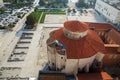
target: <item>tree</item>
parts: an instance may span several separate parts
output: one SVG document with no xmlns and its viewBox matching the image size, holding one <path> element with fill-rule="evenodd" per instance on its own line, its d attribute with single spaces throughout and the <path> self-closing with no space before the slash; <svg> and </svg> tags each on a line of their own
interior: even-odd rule
<svg viewBox="0 0 120 80">
<path fill-rule="evenodd" d="M 0 29 L 5 29 L 5 27 L 0 25 Z"/>
<path fill-rule="evenodd" d="M 27 18 L 26 23 L 27 26 L 24 28 L 28 29 L 32 29 L 37 26 L 41 13 L 41 12 L 37 10 L 36 12 L 32 12 Z"/>
<path fill-rule="evenodd" d="M 70 13 L 71 11 L 70 7 L 69 9 L 68 7 L 67 12 Z"/>
<path fill-rule="evenodd" d="M 74 12 L 72 13 L 76 13 L 76 10 L 75 9 L 71 10 Z"/>
<path fill-rule="evenodd" d="M 15 28 L 14 24 L 10 23 L 8 26 L 11 30 L 14 26 Z"/>
<path fill-rule="evenodd" d="M 78 0 L 78 2 L 76 4 L 77 7 L 82 7 L 84 2 L 84 0 Z"/>
<path fill-rule="evenodd" d="M 40 0 L 39 4 L 41 5 L 39 6 L 43 6 L 47 8 L 57 8 L 66 7 L 67 5 L 68 0 Z"/>
<path fill-rule="evenodd" d="M 7 10 L 5 8 L 0 8 L 0 14 L 2 14 Z"/>
<path fill-rule="evenodd" d="M 37 6 L 34 10 L 35 12 L 39 10 Z"/>
<path fill-rule="evenodd" d="M 3 2 L 8 2 L 13 3 L 15 1 L 13 0 L 3 0 Z"/>
<path fill-rule="evenodd" d="M 36 21 L 34 14 L 35 13 L 31 13 L 27 18 L 26 24 L 29 25 L 34 25 L 36 23 L 35 19 Z"/>
<path fill-rule="evenodd" d="M 77 7 L 83 7 L 88 8 L 89 6 L 87 3 L 86 4 L 84 0 L 79 0 L 76 4 Z"/>
<path fill-rule="evenodd" d="M 16 26 L 12 23 L 11 22 L 8 26 L 4 26 L 4 28 L 12 31 L 14 29 L 12 28 Z"/>
<path fill-rule="evenodd" d="M 95 6 L 96 2 L 96 0 L 93 0 L 93 6 Z"/>
<path fill-rule="evenodd" d="M 81 8 L 80 13 L 83 13 L 83 10 Z"/>
</svg>

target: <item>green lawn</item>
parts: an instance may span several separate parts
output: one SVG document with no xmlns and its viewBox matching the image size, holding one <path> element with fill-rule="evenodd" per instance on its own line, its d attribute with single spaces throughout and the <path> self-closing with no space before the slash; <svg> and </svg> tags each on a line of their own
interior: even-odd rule
<svg viewBox="0 0 120 80">
<path fill-rule="evenodd" d="M 30 18 L 29 19 L 28 23 L 29 21 L 28 25 L 29 24 L 33 23 L 31 21 L 32 18 L 34 20 L 32 21 L 36 23 L 40 23 L 37 21 L 39 21 L 39 19 L 41 24 L 42 22 L 43 24 L 46 16 L 46 14 L 54 14 L 65 15 L 66 14 L 65 11 L 55 12 L 53 12 L 49 11 L 51 12 L 48 11 L 44 12 L 37 8 L 36 8 L 34 12 L 29 15 L 30 16 L 32 17 Z"/>
<path fill-rule="evenodd" d="M 33 14 L 35 15 L 36 19 L 37 23 L 38 22 L 42 12 L 34 12 Z"/>
<path fill-rule="evenodd" d="M 46 13 L 43 12 L 43 16 L 42 14 L 41 17 L 40 23 L 44 23 L 44 18 L 45 20 Z"/>
</svg>

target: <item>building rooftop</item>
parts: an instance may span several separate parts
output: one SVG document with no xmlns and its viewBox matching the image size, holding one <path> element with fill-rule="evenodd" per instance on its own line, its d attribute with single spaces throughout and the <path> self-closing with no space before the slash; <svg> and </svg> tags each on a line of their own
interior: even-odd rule
<svg viewBox="0 0 120 80">
<path fill-rule="evenodd" d="M 88 79 L 95 80 L 113 80 L 113 78 L 105 72 L 96 72 L 92 73 L 79 73 L 78 76 L 78 80 L 90 80 Z M 86 78 L 86 76 L 87 76 L 87 77 Z"/>
<path fill-rule="evenodd" d="M 114 26 L 114 25 L 108 23 L 104 23 L 92 22 L 84 22 L 91 28 L 93 28 L 97 30 L 105 30 L 112 29 L 117 30 Z"/>
<path fill-rule="evenodd" d="M 66 80 L 66 77 L 64 73 L 51 72 L 47 71 L 49 72 L 40 72 L 39 75 L 39 79 L 37 80 Z"/>
<path fill-rule="evenodd" d="M 95 80 L 113 80 L 113 79 L 108 73 L 104 72 L 97 72 L 83 73 L 78 73 L 78 75 L 76 76 L 71 76 L 73 75 L 68 76 L 63 73 L 62 73 L 55 71 L 51 71 L 43 72 L 45 71 L 40 71 L 39 73 L 38 80 L 73 80 L 77 77 L 78 80 L 90 80 L 88 79 Z M 87 76 L 87 77 L 86 78 L 86 76 Z"/>
<path fill-rule="evenodd" d="M 113 29 L 108 32 L 108 36 L 114 41 L 114 44 L 119 44 L 120 46 L 120 34 Z"/>
<path fill-rule="evenodd" d="M 103 1 L 116 8 L 120 10 L 120 0 L 103 0 Z"/>
<path fill-rule="evenodd" d="M 114 63 L 113 61 L 117 59 L 118 59 L 117 61 L 120 61 L 120 56 L 116 55 L 119 54 L 120 54 L 120 34 L 117 30 L 113 25 L 107 23 L 103 23 L 89 22 L 84 22 L 85 25 L 85 23 L 90 27 L 88 28 L 92 30 L 90 31 L 94 31 L 96 32 L 99 37 L 98 37 L 93 36 L 96 34 L 94 33 L 92 36 L 96 37 L 95 38 L 97 42 L 97 39 L 99 43 L 99 38 L 100 37 L 103 42 L 104 46 L 102 47 L 105 47 L 105 52 L 103 53 L 105 53 L 107 58 L 104 59 L 107 59 L 103 61 L 106 61 L 103 63 L 107 64 L 107 62 L 110 66 L 111 65 L 116 62 L 116 60 Z M 86 55 L 76 54 L 74 54 L 77 48 L 79 50 L 81 49 L 77 47 L 79 46 L 76 46 L 77 43 L 78 44 L 79 41 L 77 40 L 73 40 L 73 41 L 77 41 L 76 42 L 76 44 L 74 43 L 72 43 L 72 40 L 72 39 L 69 40 L 69 39 L 65 37 L 63 33 L 63 29 L 65 29 L 66 27 L 65 27 L 66 25 L 64 25 L 64 28 L 61 28 L 57 30 L 52 31 L 49 35 L 51 36 L 49 37 L 52 37 L 51 40 L 47 40 L 50 41 L 52 40 L 53 41 L 55 40 L 53 38 L 54 38 L 56 39 L 61 41 L 62 43 L 66 45 L 66 43 L 68 47 L 69 46 L 68 52 L 69 51 L 73 52 L 71 50 L 75 51 L 73 53 L 72 55 L 72 53 L 70 54 L 67 53 L 67 57 L 70 58 L 71 58 L 71 55 L 73 59 L 74 58 L 77 56 L 78 58 L 78 56 L 82 56 L 82 57 Z M 74 26 L 74 29 L 76 25 L 74 24 L 75 25 L 70 25 L 70 22 L 69 25 L 67 25 L 67 28 L 69 31 L 72 31 L 69 29 L 73 29 L 70 27 Z M 90 51 L 90 48 L 87 48 L 87 52 L 85 49 L 87 55 L 92 55 L 87 53 L 91 52 Z M 111 59 L 108 58 L 110 58 L 111 55 L 114 55 L 111 58 L 113 59 L 112 62 Z M 96 44 L 95 41 L 93 41 L 94 43 L 92 44 Z M 88 42 L 87 44 L 86 46 L 90 45 L 89 44 Z M 70 46 L 73 44 L 75 46 Z M 82 43 L 84 43 L 84 39 L 83 41 Z M 75 30 L 77 31 L 80 29 Z M 89 41 L 91 39 L 87 40 Z M 50 43 L 48 42 L 47 42 L 48 44 Z M 82 45 L 84 44 L 80 44 Z M 109 61 L 107 60 L 109 60 L 111 60 Z M 82 48 L 83 50 L 83 47 Z M 53 36 L 55 37 L 52 36 L 55 35 Z"/>
<path fill-rule="evenodd" d="M 88 25 L 86 23 L 77 21 L 66 21 L 64 24 L 64 28 L 61 28 L 55 31 L 54 36 L 55 40 L 58 40 L 66 46 L 66 48 L 67 58 L 74 59 L 83 58 L 87 58 L 92 56 L 97 52 L 101 51 L 103 52 L 105 51 L 104 44 L 100 38 L 95 32 L 96 31 L 93 31 L 89 29 L 88 30 Z M 83 37 L 75 38 L 77 35 L 82 34 L 83 34 L 82 36 L 84 35 L 86 36 Z M 66 31 L 68 33 L 65 33 L 65 29 Z M 86 35 L 84 34 L 87 34 L 88 35 Z M 73 45 L 75 46 L 72 46 Z M 82 45 L 84 46 L 81 46 Z"/>
<path fill-rule="evenodd" d="M 78 20 L 74 21 L 70 20 L 72 21 L 67 21 L 64 23 L 64 27 L 70 31 L 75 32 L 83 32 L 87 30 L 88 28 L 88 27 L 85 23 L 77 21 Z"/>
</svg>

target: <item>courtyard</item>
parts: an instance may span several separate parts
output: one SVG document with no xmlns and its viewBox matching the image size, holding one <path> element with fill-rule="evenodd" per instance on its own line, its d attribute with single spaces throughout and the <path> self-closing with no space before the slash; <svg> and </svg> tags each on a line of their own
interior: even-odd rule
<svg viewBox="0 0 120 80">
<path fill-rule="evenodd" d="M 38 72 L 41 70 L 43 70 L 46 65 L 48 61 L 47 53 L 47 49 L 46 40 L 48 39 L 49 35 L 50 32 L 61 27 L 63 27 L 63 23 L 68 20 L 76 20 L 88 22 L 104 22 L 104 18 L 103 20 L 97 13 L 93 13 L 92 11 L 92 13 L 88 13 L 87 17 L 86 15 L 79 16 L 81 15 L 79 15 L 69 16 L 57 14 L 48 14 L 46 15 L 44 23 L 38 24 L 38 26 L 36 30 L 34 31 L 20 31 L 19 35 L 15 35 L 18 37 L 10 43 L 9 46 L 4 53 L 8 55 L 1 55 L 1 62 L 2 60 L 0 67 L 0 80 L 3 80 L 3 78 L 10 77 L 8 78 L 17 77 L 25 78 L 27 77 L 32 78 L 36 78 L 38 76 Z M 2 41 L 4 39 L 7 39 L 3 37 L 4 35 L 3 32 L 0 32 L 0 41 Z M 9 33 L 5 34 L 5 35 L 9 35 L 7 34 Z M 2 37 L 4 38 L 2 40 Z"/>
</svg>

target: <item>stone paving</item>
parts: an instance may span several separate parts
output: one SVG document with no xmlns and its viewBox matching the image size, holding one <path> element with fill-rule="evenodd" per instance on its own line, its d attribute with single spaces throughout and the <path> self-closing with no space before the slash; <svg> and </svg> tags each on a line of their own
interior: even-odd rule
<svg viewBox="0 0 120 80">
<path fill-rule="evenodd" d="M 2 47 L 2 43 L 5 37 L 6 39 L 7 36 L 7 34 L 8 36 L 10 32 L 11 33 L 10 31 L 6 30 L 0 30 L 0 49 Z"/>
<path fill-rule="evenodd" d="M 106 22 L 105 19 L 98 14 L 92 9 L 90 10 L 86 10 L 89 12 L 85 14 L 84 13 L 80 14 L 81 13 L 77 13 L 73 15 L 68 15 L 67 20 L 78 20 L 84 22 L 101 22 L 99 23 L 103 22 L 102 23 Z"/>
<path fill-rule="evenodd" d="M 15 43 L 13 39 L 13 42 L 12 44 L 11 42 L 10 46 L 12 46 L 13 48 L 9 51 L 6 51 L 10 53 L 9 54 L 8 56 L 7 54 L 1 65 L 0 66 L 0 80 L 2 80 L 4 78 L 8 78 L 21 77 L 19 78 L 37 77 L 38 75 L 38 71 L 43 69 L 45 66 L 47 62 L 47 53 L 46 40 L 47 40 L 49 36 L 49 32 L 51 32 L 51 31 L 56 29 L 62 26 L 64 24 L 40 24 L 35 31 L 28 31 L 29 33 L 33 33 L 34 35 L 35 36 L 27 35 L 23 35 L 25 33 L 27 33 L 27 31 L 22 31 L 22 33 L 24 33 L 20 35 L 23 36 L 18 38 L 20 39 L 15 40 Z M 21 49 L 16 48 L 16 43 L 18 48 L 19 47 L 29 46 L 29 49 L 28 50 L 19 48 Z M 17 58 L 21 58 L 19 59 L 23 61 L 15 61 L 17 60 L 10 62 L 8 61 L 13 60 Z M 23 38 L 25 37 L 33 37 L 31 41 L 31 38 L 29 41 L 29 39 L 27 40 Z M 27 53 L 22 55 L 19 53 L 23 52 L 24 50 L 24 53 Z M 29 43 L 23 43 L 24 41 L 27 42 L 31 42 Z M 13 44 L 14 43 L 15 46 L 13 47 Z M 13 69 L 15 68 L 20 68 L 18 69 Z"/>
<path fill-rule="evenodd" d="M 2 78 L 7 77 L 5 78 L 10 77 L 20 77 L 20 73 L 22 70 L 23 65 L 24 67 L 23 63 L 24 65 L 24 61 L 27 55 L 27 54 L 26 52 L 25 54 L 26 50 L 28 51 L 30 44 L 28 46 L 28 42 L 25 46 L 24 44 L 26 43 L 19 43 L 21 39 L 29 38 L 29 36 L 32 37 L 33 35 L 32 33 L 32 36 L 28 34 L 31 34 L 31 32 L 27 33 L 25 32 L 24 31 L 19 39 L 17 44 L 16 42 L 16 45 L 12 51 L 13 52 L 9 52 L 10 56 L 9 54 L 8 56 L 3 62 L 1 66 L 0 72 L 1 72 L 0 78 Z M 25 48 L 25 47 L 29 47 L 26 49 Z M 22 51 L 17 50 L 19 49 Z M 31 37 L 30 39 L 32 39 Z M 25 52 L 23 51 L 25 50 Z"/>
<path fill-rule="evenodd" d="M 0 78 L 0 80 L 2 80 L 2 78 L 14 77 L 18 77 L 21 70 L 21 68 L 19 67 L 1 67 L 0 70 L 0 76 L 3 76 L 1 77 Z"/>
<path fill-rule="evenodd" d="M 64 23 L 67 19 L 66 15 L 57 15 L 47 14 L 45 19 L 44 23 L 51 23 L 55 24 L 58 23 L 56 24 Z"/>
</svg>

